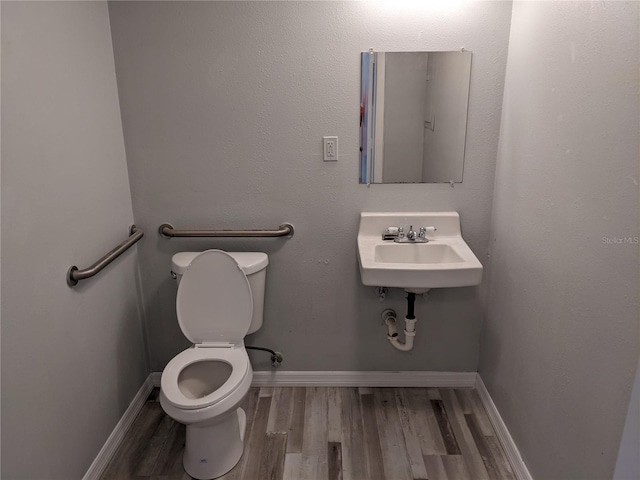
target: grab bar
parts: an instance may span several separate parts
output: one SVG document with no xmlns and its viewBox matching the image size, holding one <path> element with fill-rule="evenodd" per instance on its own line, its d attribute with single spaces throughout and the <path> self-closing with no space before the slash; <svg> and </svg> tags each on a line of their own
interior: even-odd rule
<svg viewBox="0 0 640 480">
<path fill-rule="evenodd" d="M 294 229 L 293 225 L 289 223 L 285 223 L 279 226 L 277 230 L 181 230 L 175 229 L 170 223 L 160 224 L 159 231 L 160 235 L 166 238 L 177 237 L 288 237 L 292 237 L 294 233 Z"/>
<path fill-rule="evenodd" d="M 128 249 L 136 243 L 143 237 L 144 233 L 134 225 L 132 225 L 129 230 L 130 234 L 129 238 L 105 255 L 95 263 L 86 269 L 80 270 L 75 265 L 70 267 L 67 273 L 67 282 L 70 287 L 74 286 L 79 282 L 77 281 L 92 277 L 98 273 L 117 258 Z"/>
</svg>

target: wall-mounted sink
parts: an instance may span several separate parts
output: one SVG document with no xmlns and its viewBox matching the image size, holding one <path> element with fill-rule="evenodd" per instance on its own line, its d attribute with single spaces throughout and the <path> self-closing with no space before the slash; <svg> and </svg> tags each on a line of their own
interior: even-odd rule
<svg viewBox="0 0 640 480">
<path fill-rule="evenodd" d="M 460 287 L 478 285 L 481 281 L 483 267 L 461 236 L 460 221 L 458 212 L 408 213 L 368 213 L 361 213 L 358 237 L 358 257 L 362 283 L 369 286 L 399 287 L 411 291 L 420 292 L 432 288 Z M 388 227 L 403 227 L 407 233 L 411 224 L 416 231 L 421 227 L 436 227 L 435 233 L 427 234 L 428 243 L 415 243 L 408 241 L 397 243 L 392 240 L 383 240 L 382 236 Z"/>
</svg>

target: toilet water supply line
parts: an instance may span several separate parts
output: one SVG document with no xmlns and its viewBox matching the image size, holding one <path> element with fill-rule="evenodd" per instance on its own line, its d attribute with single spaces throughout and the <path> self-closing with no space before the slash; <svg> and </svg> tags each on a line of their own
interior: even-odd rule
<svg viewBox="0 0 640 480">
<path fill-rule="evenodd" d="M 248 349 L 263 351 L 269 352 L 271 354 L 271 358 L 272 366 L 276 368 L 280 366 L 283 360 L 283 356 L 282 353 L 273 350 L 268 348 L 263 347 L 251 346 L 246 346 L 245 344 L 245 348 Z"/>
<path fill-rule="evenodd" d="M 387 309 L 382 312 L 382 318 L 388 327 L 388 333 L 387 337 L 392 346 L 401 351 L 410 351 L 413 347 L 414 339 L 416 334 L 415 329 L 416 319 L 414 313 L 415 297 L 415 293 L 409 292 L 407 294 L 408 311 L 405 320 L 405 327 L 404 331 L 405 337 L 405 341 L 403 344 L 399 339 L 396 326 L 396 312 L 391 309 Z"/>
</svg>

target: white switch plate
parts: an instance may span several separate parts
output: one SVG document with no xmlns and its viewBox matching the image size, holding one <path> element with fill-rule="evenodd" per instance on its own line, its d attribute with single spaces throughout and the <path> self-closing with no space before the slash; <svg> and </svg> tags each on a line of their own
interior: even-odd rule
<svg viewBox="0 0 640 480">
<path fill-rule="evenodd" d="M 338 136 L 323 136 L 323 161 L 338 161 Z"/>
</svg>

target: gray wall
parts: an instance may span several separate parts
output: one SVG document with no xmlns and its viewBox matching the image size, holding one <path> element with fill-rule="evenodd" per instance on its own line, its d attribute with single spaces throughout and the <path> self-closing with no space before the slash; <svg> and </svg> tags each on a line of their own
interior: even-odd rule
<svg viewBox="0 0 640 480">
<path fill-rule="evenodd" d="M 406 354 L 390 348 L 379 316 L 384 307 L 406 308 L 401 290 L 393 291 L 385 304 L 380 304 L 372 288 L 362 287 L 356 263 L 356 237 L 360 211 L 460 211 L 464 237 L 481 260 L 486 257 L 511 4 L 502 2 L 474 3 L 452 10 L 428 4 L 401 10 L 375 2 L 112 2 L 109 6 L 127 155 L 136 222 L 150 233 L 140 251 L 152 368 L 160 371 L 171 358 L 188 345 L 177 324 L 174 306 L 176 287 L 168 272 L 173 252 L 211 248 L 266 251 L 269 257 L 264 327 L 246 341 L 283 351 L 287 370 L 422 370 L 473 371 L 477 370 L 482 291 L 475 288 L 435 290 L 417 304 L 418 330 L 414 350 Z M 450 50 L 463 47 L 474 51 L 465 175 L 465 182 L 453 189 L 446 185 L 357 185 L 360 52 L 373 48 L 382 51 Z M 296 226 L 294 239 L 208 240 L 164 239 L 153 233 L 162 222 L 185 228 L 272 228 L 287 220 Z M 339 135 L 340 160 L 336 163 L 322 163 L 322 135 Z M 255 369 L 271 369 L 265 354 L 252 357 Z"/>
<path fill-rule="evenodd" d="M 104 270 L 100 275 L 70 290 L 64 278 L 69 265 L 87 266 L 126 238 L 133 216 L 129 189 L 106 2 L 2 2 L 2 377 L 2 479 L 69 479 L 82 477 L 146 377 L 147 371 L 137 298 L 135 249 Z"/>
<path fill-rule="evenodd" d="M 640 4 L 633 2 L 514 2 L 497 170 L 492 231 L 491 279 L 487 318 L 482 331 L 480 373 L 535 479 L 601 479 L 612 477 L 638 359 L 639 318 L 638 295 L 638 183 L 639 179 L 638 22 Z"/>
</svg>

